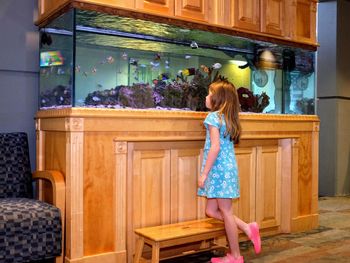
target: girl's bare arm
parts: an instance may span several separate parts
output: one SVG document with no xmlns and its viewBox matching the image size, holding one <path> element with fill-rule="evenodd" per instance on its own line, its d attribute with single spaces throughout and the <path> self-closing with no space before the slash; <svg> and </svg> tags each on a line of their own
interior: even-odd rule
<svg viewBox="0 0 350 263">
<path fill-rule="evenodd" d="M 220 135 L 219 130 L 216 126 L 209 125 L 209 129 L 211 146 L 210 148 L 204 168 L 198 182 L 199 187 L 203 187 L 208 174 L 216 159 L 220 150 Z"/>
</svg>

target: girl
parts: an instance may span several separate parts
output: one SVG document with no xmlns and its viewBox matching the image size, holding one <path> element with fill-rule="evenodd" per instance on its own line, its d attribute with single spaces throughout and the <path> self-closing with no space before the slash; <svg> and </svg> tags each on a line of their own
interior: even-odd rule
<svg viewBox="0 0 350 263">
<path fill-rule="evenodd" d="M 239 102 L 236 90 L 232 83 L 225 81 L 218 81 L 213 83 L 209 87 L 209 93 L 206 98 L 206 105 L 211 111 L 207 116 L 204 122 L 207 131 L 204 149 L 204 157 L 201 175 L 198 181 L 199 188 L 198 195 L 207 197 L 206 215 L 224 221 L 225 229 L 229 246 L 229 252 L 224 258 L 212 258 L 211 263 L 244 263 L 243 257 L 240 254 L 238 239 L 238 232 L 237 227 L 243 231 L 250 239 L 253 243 L 256 254 L 261 252 L 261 243 L 258 224 L 254 222 L 247 224 L 237 217 L 233 215 L 232 204 L 232 198 L 239 198 L 239 182 L 237 165 L 234 150 L 234 143 L 238 143 L 241 130 L 239 119 Z"/>
</svg>

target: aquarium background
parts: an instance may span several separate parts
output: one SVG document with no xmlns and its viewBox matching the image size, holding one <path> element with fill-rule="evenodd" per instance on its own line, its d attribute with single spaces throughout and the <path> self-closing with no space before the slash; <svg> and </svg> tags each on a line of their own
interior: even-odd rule
<svg viewBox="0 0 350 263">
<path fill-rule="evenodd" d="M 46 27 L 41 29 L 41 56 L 49 54 L 60 54 L 59 59 L 46 59 L 46 63 L 41 63 L 40 78 L 40 108 L 85 107 L 171 110 L 206 111 L 205 98 L 210 83 L 219 79 L 226 79 L 232 82 L 238 91 L 242 111 L 266 113 L 314 114 L 315 87 L 314 74 L 314 52 L 222 34 L 184 28 L 147 21 L 109 15 L 91 11 L 73 10 L 58 18 Z"/>
</svg>

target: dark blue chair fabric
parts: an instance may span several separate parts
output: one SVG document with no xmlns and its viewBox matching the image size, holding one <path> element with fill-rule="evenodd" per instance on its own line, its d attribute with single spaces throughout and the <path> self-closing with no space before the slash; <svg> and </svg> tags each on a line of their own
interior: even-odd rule
<svg viewBox="0 0 350 263">
<path fill-rule="evenodd" d="M 32 189 L 31 185 L 32 181 L 31 175 L 29 155 L 29 150 L 27 136 L 25 133 L 2 133 L 0 136 L 0 198 L 19 197 L 32 198 Z"/>
<path fill-rule="evenodd" d="M 60 255 L 62 250 L 61 246 L 62 232 L 60 212 L 58 208 L 47 203 L 38 200 L 32 199 L 32 182 L 30 166 L 27 135 L 24 133 L 0 133 L 0 263 L 15 263 L 28 262 L 49 259 Z"/>
</svg>

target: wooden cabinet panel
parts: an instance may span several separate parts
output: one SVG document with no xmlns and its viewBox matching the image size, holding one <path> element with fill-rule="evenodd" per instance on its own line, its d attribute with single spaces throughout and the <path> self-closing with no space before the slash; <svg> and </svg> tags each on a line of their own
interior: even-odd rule
<svg viewBox="0 0 350 263">
<path fill-rule="evenodd" d="M 209 5 L 211 1 L 207 0 L 178 0 L 176 1 L 175 10 L 175 16 L 180 17 L 187 18 L 193 20 L 197 20 L 205 22 L 209 22 Z"/>
<path fill-rule="evenodd" d="M 137 228 L 147 226 L 160 225 L 170 223 L 170 150 L 136 150 L 133 151 L 132 158 L 132 175 L 133 192 L 132 196 L 133 204 L 133 222 L 134 228 Z"/>
<path fill-rule="evenodd" d="M 233 27 L 254 31 L 260 31 L 260 0 L 234 0 L 233 3 L 232 9 L 233 19 Z"/>
<path fill-rule="evenodd" d="M 256 155 L 256 147 L 242 148 L 238 147 L 235 149 L 238 168 L 239 168 L 240 188 L 241 190 L 239 199 L 233 201 L 234 203 L 234 214 L 238 215 L 242 220 L 246 222 L 250 222 L 255 220 L 255 189 Z"/>
<path fill-rule="evenodd" d="M 201 198 L 197 198 L 197 179 L 199 175 L 201 166 L 203 141 L 181 143 L 171 142 L 137 143 L 131 144 L 130 153 L 132 160 L 132 181 L 134 192 L 132 207 L 135 214 L 134 219 L 134 226 L 139 227 L 164 224 L 196 219 L 205 217 L 205 199 Z M 150 210 L 153 214 L 148 214 Z"/>
<path fill-rule="evenodd" d="M 135 5 L 136 5 L 136 9 L 141 10 L 152 12 L 163 15 L 173 16 L 174 14 L 174 0 L 136 0 Z"/>
<path fill-rule="evenodd" d="M 288 17 L 290 18 L 288 22 L 290 31 L 290 37 L 294 40 L 303 42 L 316 43 L 316 27 L 317 5 L 317 0 L 289 0 L 289 6 L 288 8 L 290 16 Z"/>
<path fill-rule="evenodd" d="M 201 163 L 201 149 L 204 143 L 200 142 L 196 148 L 186 149 L 177 149 L 171 150 L 171 217 L 172 223 L 189 220 L 197 219 L 205 217 L 205 198 L 197 198 L 197 179 L 200 175 Z"/>
<path fill-rule="evenodd" d="M 285 21 L 286 4 L 285 0 L 262 0 L 261 3 L 261 31 L 264 33 L 282 36 L 286 35 L 285 34 L 285 24 L 284 19 Z"/>
<path fill-rule="evenodd" d="M 264 146 L 262 147 L 257 147 L 256 191 L 256 218 L 262 229 L 263 228 L 272 227 L 280 225 L 281 210 L 280 206 L 281 198 L 281 150 L 279 146 Z"/>
</svg>

